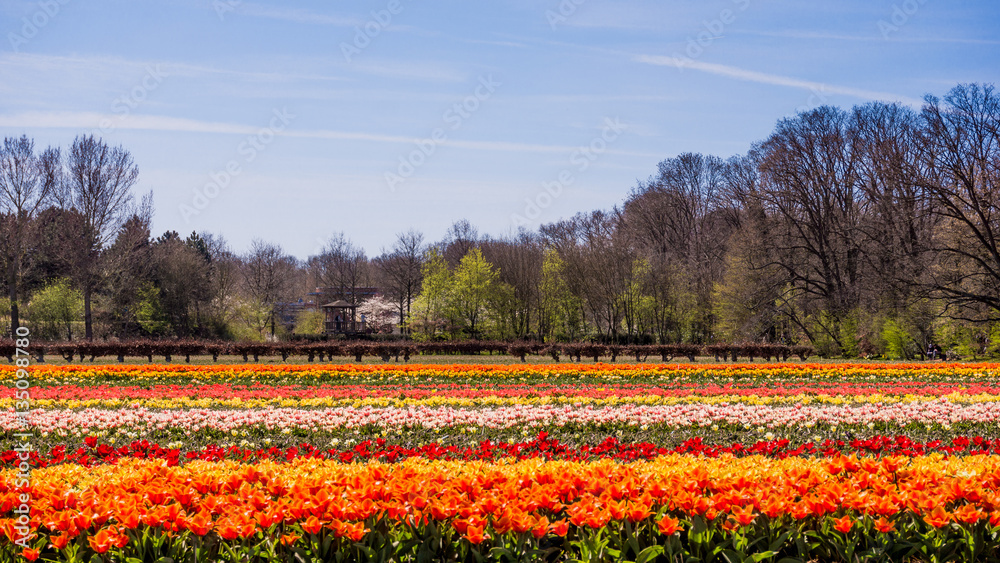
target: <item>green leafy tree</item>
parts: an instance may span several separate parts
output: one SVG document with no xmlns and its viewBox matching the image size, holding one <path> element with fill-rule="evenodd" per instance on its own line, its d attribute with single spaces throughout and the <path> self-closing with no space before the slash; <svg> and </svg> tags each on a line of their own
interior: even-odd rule
<svg viewBox="0 0 1000 563">
<path fill-rule="evenodd" d="M 36 293 L 32 298 L 30 304 L 30 312 L 31 320 L 38 324 L 43 337 L 56 339 L 64 329 L 67 340 L 72 340 L 72 332 L 73 323 L 79 321 L 83 314 L 83 296 L 81 292 L 72 288 L 68 280 L 64 279 L 57 279 Z"/>
<path fill-rule="evenodd" d="M 538 333 L 546 340 L 576 340 L 582 332 L 583 319 L 582 305 L 579 299 L 572 293 L 565 277 L 565 265 L 558 252 L 554 248 L 545 249 L 543 261 L 540 286 L 539 325 Z"/>
<path fill-rule="evenodd" d="M 486 306 L 487 312 L 485 319 L 483 332 L 490 338 L 500 340 L 512 340 L 518 337 L 518 328 L 515 324 L 519 311 L 523 308 L 515 293 L 515 288 L 509 284 L 498 281 L 493 290 L 489 293 Z"/>
<path fill-rule="evenodd" d="M 294 335 L 314 336 L 323 334 L 325 327 L 324 323 L 325 319 L 324 314 L 320 311 L 312 309 L 304 309 L 298 313 L 293 331 Z"/>
<path fill-rule="evenodd" d="M 421 269 L 422 284 L 420 293 L 414 301 L 406 324 L 408 328 L 413 331 L 415 337 L 427 339 L 435 337 L 445 328 L 446 322 L 445 313 L 452 282 L 452 275 L 442 254 L 436 248 L 432 248 L 426 252 Z"/>
<path fill-rule="evenodd" d="M 484 257 L 480 249 L 474 247 L 462 258 L 454 272 L 451 291 L 449 295 L 449 310 L 458 327 L 474 338 L 478 337 L 480 332 L 480 322 L 483 317 L 491 292 L 495 290 L 499 273 Z"/>
</svg>

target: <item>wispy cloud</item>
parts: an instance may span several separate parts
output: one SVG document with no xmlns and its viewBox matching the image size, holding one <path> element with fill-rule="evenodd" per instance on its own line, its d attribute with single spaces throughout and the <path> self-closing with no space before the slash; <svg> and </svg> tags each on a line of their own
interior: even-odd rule
<svg viewBox="0 0 1000 563">
<path fill-rule="evenodd" d="M 350 69 L 363 73 L 378 76 L 437 82 L 461 82 L 467 80 L 467 75 L 449 66 L 434 63 L 429 61 L 425 62 L 420 62 L 393 60 L 374 60 L 357 62 L 349 65 Z"/>
<path fill-rule="evenodd" d="M 917 43 L 946 43 L 995 45 L 1000 44 L 1000 40 L 969 38 L 943 37 L 913 37 L 901 35 L 886 39 L 884 35 L 875 31 L 870 35 L 837 34 L 828 32 L 789 30 L 781 31 L 735 31 L 736 34 L 810 40 L 826 40 L 860 42 L 884 42 Z"/>
<path fill-rule="evenodd" d="M 172 76 L 221 76 L 259 82 L 286 83 L 293 80 L 328 81 L 347 81 L 351 79 L 341 76 L 311 73 L 247 71 L 169 61 L 135 60 L 100 55 L 92 56 L 60 56 L 30 53 L 8 53 L 0 53 L 0 72 L 9 71 L 22 75 L 27 72 L 55 76 L 60 79 L 71 73 L 79 73 L 85 71 L 87 75 L 98 75 L 94 78 L 105 79 L 121 75 L 124 69 L 143 73 L 147 67 L 161 68 L 163 72 Z"/>
<path fill-rule="evenodd" d="M 801 79 L 774 74 L 754 71 L 732 66 L 705 62 L 691 59 L 669 56 L 647 55 L 634 55 L 634 61 L 659 66 L 670 66 L 680 69 L 687 68 L 739 80 L 795 88 L 825 94 L 839 94 L 867 100 L 888 101 L 897 101 L 917 108 L 922 104 L 922 100 L 892 93 L 876 91 Z"/>
<path fill-rule="evenodd" d="M 364 25 L 362 21 L 354 18 L 318 13 L 303 9 L 282 7 L 251 3 L 241 3 L 238 8 L 239 13 L 255 17 L 317 25 L 328 25 L 342 27 L 351 27 L 357 25 Z"/>
<path fill-rule="evenodd" d="M 127 116 L 90 112 L 24 112 L 11 115 L 0 115 L 0 127 L 19 129 L 49 128 L 83 130 L 95 130 L 101 122 L 111 123 L 116 129 L 192 133 L 251 135 L 258 134 L 260 126 L 198 120 L 165 116 L 134 114 Z M 422 140 L 416 137 L 323 129 L 313 130 L 287 130 L 274 133 L 279 136 L 298 138 L 361 141 L 380 143 L 411 145 Z M 444 146 L 473 150 L 536 153 L 568 153 L 580 147 L 569 145 L 551 145 L 498 141 L 485 141 L 448 139 L 438 143 Z M 640 153 L 607 149 L 606 153 L 634 156 L 659 157 L 651 153 Z"/>
</svg>

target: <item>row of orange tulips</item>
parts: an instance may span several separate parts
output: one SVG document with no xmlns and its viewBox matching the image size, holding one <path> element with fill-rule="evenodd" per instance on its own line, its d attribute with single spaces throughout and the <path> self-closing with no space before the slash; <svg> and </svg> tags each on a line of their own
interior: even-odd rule
<svg viewBox="0 0 1000 563">
<path fill-rule="evenodd" d="M 92 468 L 64 464 L 34 471 L 28 483 L 20 482 L 15 469 L 2 472 L 0 484 L 0 552 L 49 561 L 136 560 L 287 560 L 294 557 L 351 560 L 435 558 L 473 560 L 510 554 L 515 560 L 546 554 L 560 558 L 643 561 L 677 556 L 706 558 L 731 557 L 819 559 L 901 557 L 932 560 L 952 552 L 965 560 L 998 560 L 1000 549 L 1000 456 L 945 457 L 936 454 L 911 458 L 836 457 L 780 460 L 756 457 L 707 459 L 675 454 L 641 462 L 450 462 L 413 459 L 397 464 L 347 464 L 311 459 L 274 463 L 197 462 L 170 468 L 163 461 L 133 460 Z M 29 516 L 18 521 L 24 504 L 31 510 Z"/>
</svg>

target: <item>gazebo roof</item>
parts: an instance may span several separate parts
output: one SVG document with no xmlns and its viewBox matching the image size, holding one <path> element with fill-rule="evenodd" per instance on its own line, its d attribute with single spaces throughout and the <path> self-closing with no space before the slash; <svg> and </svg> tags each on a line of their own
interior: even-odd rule
<svg viewBox="0 0 1000 563">
<path fill-rule="evenodd" d="M 344 300 L 339 300 L 334 302 L 326 304 L 321 306 L 323 308 L 355 308 L 356 306 L 349 303 Z"/>
</svg>

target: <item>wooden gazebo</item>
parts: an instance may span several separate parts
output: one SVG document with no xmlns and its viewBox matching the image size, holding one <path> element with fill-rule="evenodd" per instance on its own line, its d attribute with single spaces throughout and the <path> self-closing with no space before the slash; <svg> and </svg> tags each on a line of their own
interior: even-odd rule
<svg viewBox="0 0 1000 563">
<path fill-rule="evenodd" d="M 356 321 L 356 311 L 357 305 L 348 302 L 344 300 L 338 300 L 321 306 L 325 315 L 325 334 L 356 334 L 365 332 L 365 321 Z"/>
</svg>

